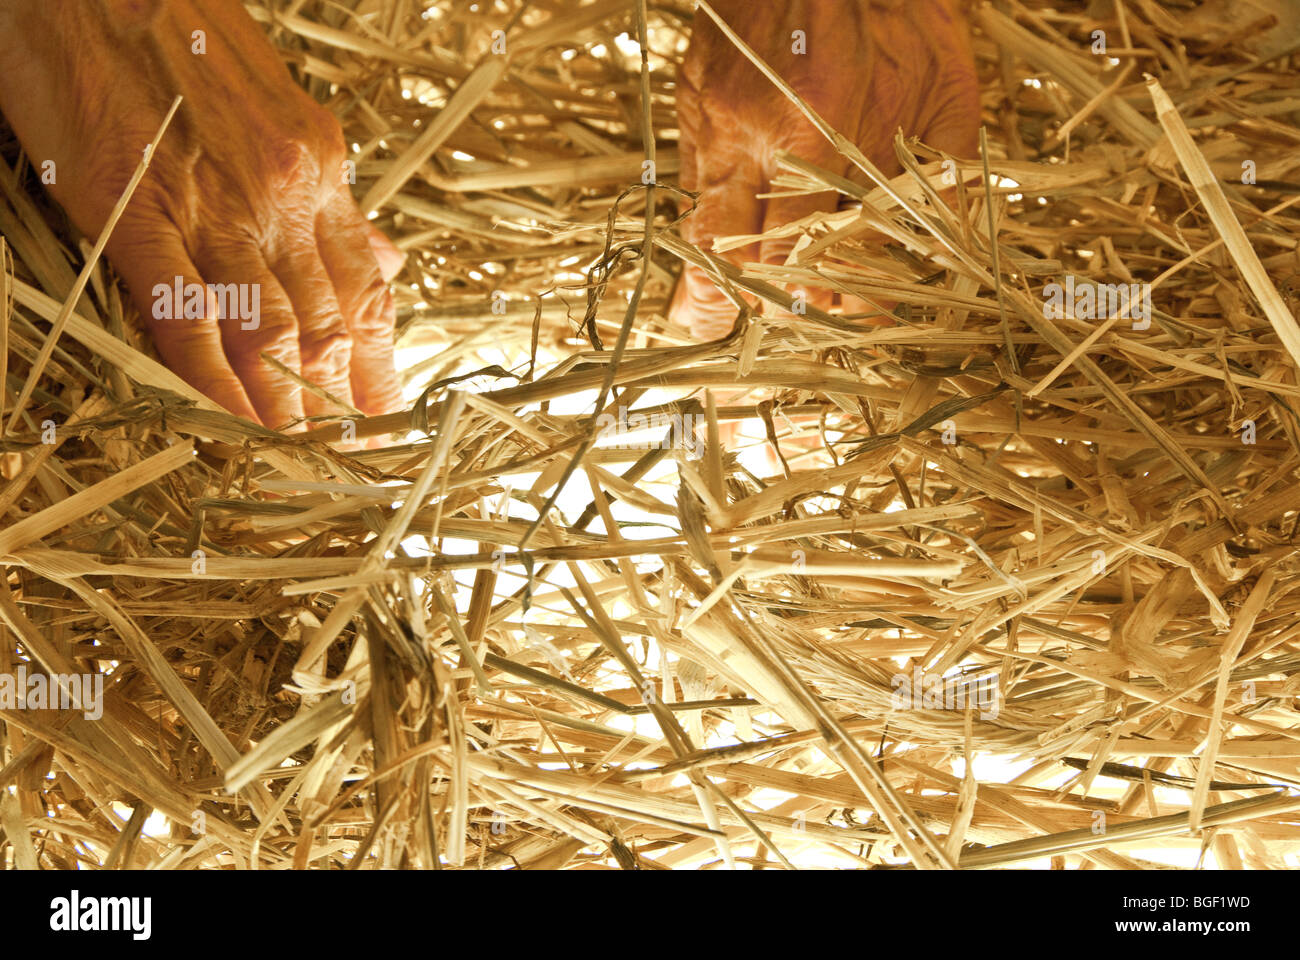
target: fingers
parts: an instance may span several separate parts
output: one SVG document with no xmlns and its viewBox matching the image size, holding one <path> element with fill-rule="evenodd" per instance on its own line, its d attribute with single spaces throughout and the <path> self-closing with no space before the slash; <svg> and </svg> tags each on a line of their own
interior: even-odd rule
<svg viewBox="0 0 1300 960">
<path fill-rule="evenodd" d="M 762 208 L 757 196 L 763 185 L 762 170 L 759 161 L 739 148 L 737 132 L 718 129 L 705 118 L 703 122 L 702 138 L 695 146 L 696 164 L 695 186 L 700 191 L 697 207 L 683 225 L 683 237 L 711 254 L 714 239 L 721 236 L 757 234 L 761 229 Z M 672 320 L 687 326 L 696 340 L 715 340 L 730 331 L 738 310 L 701 269 L 686 267 L 672 314 Z M 738 266 L 755 258 L 760 250 L 756 244 L 722 254 L 724 259 Z"/>
<path fill-rule="evenodd" d="M 765 208 L 762 232 L 766 234 L 814 214 L 836 212 L 838 204 L 838 196 L 832 192 L 819 194 L 768 200 Z M 803 233 L 765 239 L 761 243 L 760 258 L 762 263 L 772 265 L 784 265 L 802 237 Z"/>
<path fill-rule="evenodd" d="M 892 326 L 897 322 L 892 312 L 898 305 L 896 301 L 880 299 L 870 302 L 854 295 L 841 294 L 841 307 L 844 314 L 850 316 L 867 315 L 857 321 L 860 325 L 872 327 Z"/>
<path fill-rule="evenodd" d="M 838 208 L 840 195 L 832 190 L 816 194 L 773 198 L 764 203 L 762 230 L 766 238 L 761 242 L 760 259 L 764 265 L 785 265 L 795 248 L 804 237 L 804 231 L 782 236 L 768 236 L 775 232 L 813 215 L 834 213 Z M 833 174 L 845 176 L 851 164 L 802 116 L 786 114 L 786 122 L 773 137 L 772 156 L 763 181 L 768 184 L 778 171 L 775 155 L 777 150 L 783 150 Z M 826 311 L 834 304 L 834 291 L 820 287 L 804 289 L 798 284 L 792 284 L 789 292 L 803 291 L 807 304 Z"/>
<path fill-rule="evenodd" d="M 683 224 L 683 236 L 706 252 L 712 252 L 712 242 L 719 237 L 758 234 L 762 225 L 762 202 L 757 198 L 767 182 L 759 159 L 742 151 L 735 142 L 740 139 L 736 131 L 727 129 L 729 123 L 718 130 L 706 121 L 703 135 L 706 139 L 696 147 L 697 165 L 696 189 L 699 194 L 696 209 Z M 742 251 L 733 251 L 726 256 L 734 262 L 743 262 Z"/>
<path fill-rule="evenodd" d="M 352 339 L 351 360 L 351 387 L 354 404 L 367 415 L 399 411 L 404 405 L 394 359 L 395 310 L 391 294 L 371 248 L 369 225 L 349 195 L 340 194 L 318 217 L 316 234 L 320 257 L 333 284 L 341 314 Z"/>
<path fill-rule="evenodd" d="M 687 328 L 693 341 L 703 342 L 721 339 L 731 331 L 739 313 L 738 309 L 705 272 L 696 267 L 688 265 L 684 270 L 669 312 L 670 320 Z"/>
<path fill-rule="evenodd" d="M 833 213 L 837 207 L 837 195 L 832 192 L 813 195 L 769 200 L 766 205 L 763 228 L 765 234 L 804 218 L 817 213 Z M 762 240 L 760 258 L 762 263 L 770 265 L 784 265 L 803 235 L 803 233 Z M 806 289 L 795 283 L 789 291 L 802 290 L 808 304 L 825 311 L 832 307 L 834 296 L 832 291 L 818 287 Z"/>
<path fill-rule="evenodd" d="M 697 143 L 699 139 L 702 118 L 701 108 L 700 78 L 702 67 L 699 46 L 701 39 L 698 29 L 693 37 L 684 62 L 677 78 L 677 97 L 676 101 L 679 132 L 680 181 L 683 188 L 692 192 L 698 189 Z"/>
<path fill-rule="evenodd" d="M 240 242 L 223 242 L 220 246 L 210 247 L 200 257 L 204 274 L 215 291 L 220 309 L 219 319 L 226 356 L 262 420 L 267 426 L 278 429 L 304 416 L 302 393 L 298 385 L 262 358 L 264 352 L 295 372 L 300 372 L 299 329 L 292 304 L 256 247 Z"/>
<path fill-rule="evenodd" d="M 302 377 L 338 399 L 341 403 L 333 403 L 305 389 L 301 400 L 307 416 L 347 414 L 353 402 L 350 374 L 352 339 L 341 312 L 332 281 L 317 252 L 315 238 L 311 237 L 299 243 L 275 264 L 274 271 L 288 298 L 296 318 Z"/>
<path fill-rule="evenodd" d="M 110 241 L 108 253 L 124 279 L 133 300 L 150 331 L 162 359 L 172 371 L 229 412 L 257 422 L 263 421 L 226 357 L 213 296 L 209 296 L 202 274 L 190 259 L 176 231 L 170 225 L 148 224 L 146 243 L 139 240 L 141 224 L 121 223 Z"/>
<path fill-rule="evenodd" d="M 738 310 L 699 268 L 686 264 L 669 309 L 670 321 L 686 328 L 694 341 L 718 340 L 727 334 L 733 325 Z M 697 144 L 701 142 L 702 109 L 700 88 L 706 63 L 703 49 L 704 37 L 697 28 L 678 78 L 677 106 L 680 140 L 681 183 L 685 190 L 694 192 L 700 189 L 699 164 L 711 162 L 707 156 L 701 160 Z M 707 252 L 711 251 L 712 233 L 700 227 L 700 218 L 709 216 L 703 196 L 682 227 L 683 238 L 699 245 Z"/>
<path fill-rule="evenodd" d="M 757 232 L 761 219 L 761 206 L 756 196 L 762 182 L 761 162 L 746 147 L 749 137 L 729 109 L 731 104 L 706 103 L 704 91 L 712 89 L 709 72 L 717 63 L 712 41 L 722 37 L 710 21 L 697 23 L 683 66 L 678 75 L 677 108 L 680 133 L 681 181 L 684 190 L 700 193 L 696 206 L 682 226 L 682 237 L 710 254 L 715 237 Z M 686 265 L 668 313 L 671 321 L 687 328 L 695 341 L 719 340 L 730 332 L 739 312 L 735 305 L 701 269 Z M 723 258 L 737 266 L 757 255 L 757 247 L 729 252 Z"/>
<path fill-rule="evenodd" d="M 942 41 L 943 55 L 936 58 L 936 70 L 931 73 L 931 85 L 926 102 L 928 109 L 919 119 L 920 138 L 929 145 L 953 156 L 972 157 L 978 152 L 978 134 L 981 117 L 980 85 L 969 32 L 960 14 L 949 3 L 942 2 L 932 6 L 935 36 Z"/>
</svg>

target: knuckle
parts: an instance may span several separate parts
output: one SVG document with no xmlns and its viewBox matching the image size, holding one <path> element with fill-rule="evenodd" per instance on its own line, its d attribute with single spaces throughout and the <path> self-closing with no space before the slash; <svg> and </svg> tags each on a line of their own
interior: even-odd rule
<svg viewBox="0 0 1300 960">
<path fill-rule="evenodd" d="M 270 150 L 269 159 L 272 175 L 280 188 L 290 188 L 307 184 L 314 186 L 328 182 L 332 183 L 336 172 L 341 166 L 347 152 L 342 131 L 337 121 L 328 111 L 314 105 L 303 113 L 293 128 L 279 139 Z"/>
<path fill-rule="evenodd" d="M 346 368 L 350 360 L 352 349 L 352 338 L 342 324 L 341 320 L 326 328 L 303 331 L 300 340 L 300 350 L 304 366 L 311 365 L 319 365 L 334 370 L 342 370 Z"/>
<path fill-rule="evenodd" d="M 395 308 L 391 292 L 385 282 L 376 274 L 375 279 L 366 285 L 357 298 L 353 312 L 353 329 L 357 336 L 369 339 L 391 336 L 395 323 Z"/>
<path fill-rule="evenodd" d="M 312 181 L 319 177 L 322 160 L 320 153 L 308 139 L 297 136 L 290 136 L 282 139 L 272 147 L 269 159 L 274 177 L 278 186 L 285 187 Z"/>
<path fill-rule="evenodd" d="M 275 309 L 262 311 L 255 327 L 248 328 L 242 327 L 239 317 L 229 318 L 221 321 L 224 331 L 229 332 L 232 328 L 239 333 L 233 340 L 232 346 L 238 352 L 240 343 L 244 345 L 244 352 L 255 353 L 265 350 L 280 359 L 280 351 L 292 345 L 296 339 L 297 328 L 296 323 L 291 313 Z"/>
</svg>

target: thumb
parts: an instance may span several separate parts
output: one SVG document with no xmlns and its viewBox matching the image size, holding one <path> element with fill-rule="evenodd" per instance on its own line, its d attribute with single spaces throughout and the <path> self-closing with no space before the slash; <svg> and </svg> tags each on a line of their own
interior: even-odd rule
<svg viewBox="0 0 1300 960">
<path fill-rule="evenodd" d="M 703 342 L 721 339 L 730 333 L 738 317 L 739 311 L 735 305 L 704 271 L 692 265 L 686 265 L 678 285 L 669 312 L 670 321 L 687 329 L 693 341 Z"/>
<path fill-rule="evenodd" d="M 385 283 L 391 282 L 394 277 L 399 273 L 406 259 L 407 254 L 391 242 L 386 235 L 372 224 L 367 222 L 367 236 L 370 247 L 379 266 L 382 277 Z"/>
</svg>

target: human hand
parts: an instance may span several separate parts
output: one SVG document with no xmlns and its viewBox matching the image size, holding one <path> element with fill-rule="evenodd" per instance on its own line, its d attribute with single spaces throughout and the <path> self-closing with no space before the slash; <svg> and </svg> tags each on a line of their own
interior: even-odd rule
<svg viewBox="0 0 1300 960">
<path fill-rule="evenodd" d="M 106 246 L 106 255 L 127 286 L 165 362 L 184 379 L 232 412 L 277 428 L 299 417 L 344 413 L 338 405 L 305 391 L 260 358 L 264 352 L 342 401 L 370 415 L 400 409 L 402 399 L 393 359 L 394 306 L 387 283 L 400 267 L 403 255 L 362 217 L 343 175 L 345 144 L 337 120 L 294 83 L 273 49 L 238 0 L 8 0 L 0 6 L 0 107 L 37 170 L 55 176 L 47 188 L 86 237 L 97 238 L 176 94 L 186 98 Z M 208 285 L 235 284 L 232 308 L 223 319 Z M 196 291 L 191 312 L 172 300 L 178 276 L 187 300 Z"/>
<path fill-rule="evenodd" d="M 888 177 L 902 171 L 891 145 L 897 128 L 940 150 L 960 156 L 974 155 L 979 125 L 979 90 L 968 27 L 951 0 L 710 0 L 714 9 L 826 122 L 857 145 Z M 700 194 L 697 208 L 683 225 L 683 237 L 707 251 L 719 236 L 758 234 L 818 212 L 835 210 L 838 195 L 831 193 L 763 201 L 756 196 L 769 191 L 777 151 L 787 151 L 842 177 L 855 170 L 780 91 L 735 46 L 703 11 L 697 11 L 694 33 L 677 85 L 683 188 Z M 687 266 L 670 312 L 698 340 L 716 340 L 730 332 L 737 311 L 701 269 Z M 721 256 L 738 267 L 746 262 L 785 263 L 798 238 L 783 238 L 731 251 Z M 824 310 L 832 304 L 830 291 L 812 291 L 807 301 Z"/>
</svg>

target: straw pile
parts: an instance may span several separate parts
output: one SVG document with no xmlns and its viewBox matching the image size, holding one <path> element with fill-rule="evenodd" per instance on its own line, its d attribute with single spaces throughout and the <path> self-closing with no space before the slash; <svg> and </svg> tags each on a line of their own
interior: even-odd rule
<svg viewBox="0 0 1300 960">
<path fill-rule="evenodd" d="M 347 5 L 304 2 L 250 6 L 301 81 L 336 112 L 355 150 L 361 204 L 411 255 L 396 287 L 411 411 L 280 436 L 219 413 L 154 361 L 106 266 L 100 263 L 2 449 L 0 670 L 105 674 L 104 715 L 0 708 L 0 863 L 27 867 L 572 868 L 992 866 L 1280 868 L 1300 864 L 1298 456 L 1300 89 L 1295 82 L 1300 35 L 1280 3 L 1014 0 L 974 7 L 987 139 L 983 155 L 948 164 L 920 144 L 897 142 L 907 171 L 887 186 L 858 187 L 790 157 L 774 190 L 842 190 L 857 207 L 788 226 L 802 241 L 786 265 L 714 270 L 722 282 L 788 308 L 793 287 L 823 287 L 898 306 L 886 325 L 861 326 L 834 315 L 744 317 L 728 340 L 696 346 L 663 315 L 682 261 L 711 262 L 676 235 L 674 76 L 689 34 L 691 3 L 623 1 L 423 4 L 393 0 Z M 0 231 L 6 237 L 4 421 L 85 261 L 7 132 L 2 135 Z M 652 440 L 634 450 L 591 444 L 602 387 L 609 405 L 702 418 L 703 457 Z M 1070 277 L 1076 291 L 1105 283 L 1150 284 L 1150 327 L 1120 316 L 1044 315 L 1045 287 Z M 898 704 L 900 679 L 937 677 L 949 698 Z M 648 119 L 662 185 L 640 185 Z M 362 452 L 341 440 L 352 431 L 385 444 Z M 952 697 L 995 688 L 994 708 Z M 492 55 L 492 30 L 507 35 L 509 56 Z M 632 43 L 647 30 L 648 72 Z"/>
</svg>

